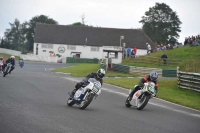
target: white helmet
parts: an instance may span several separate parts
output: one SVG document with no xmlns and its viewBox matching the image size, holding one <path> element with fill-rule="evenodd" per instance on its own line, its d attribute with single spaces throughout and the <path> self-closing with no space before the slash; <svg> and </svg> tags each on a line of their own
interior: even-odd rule
<svg viewBox="0 0 200 133">
<path fill-rule="evenodd" d="M 99 78 L 103 78 L 105 74 L 105 70 L 104 69 L 100 69 L 97 71 L 97 75 Z"/>
<path fill-rule="evenodd" d="M 15 56 L 11 56 L 10 58 L 15 59 Z"/>
</svg>

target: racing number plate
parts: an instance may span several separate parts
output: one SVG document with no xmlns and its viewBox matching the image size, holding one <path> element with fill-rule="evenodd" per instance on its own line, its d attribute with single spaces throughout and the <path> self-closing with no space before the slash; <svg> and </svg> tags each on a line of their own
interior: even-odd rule
<svg viewBox="0 0 200 133">
<path fill-rule="evenodd" d="M 152 93 L 154 93 L 154 86 L 150 84 L 150 85 L 147 86 L 147 90 Z"/>
<path fill-rule="evenodd" d="M 10 67 L 13 65 L 10 63 L 6 64 Z"/>
<path fill-rule="evenodd" d="M 102 85 L 98 82 L 94 82 L 94 86 L 92 90 L 92 91 L 96 93 L 100 90 L 101 86 Z"/>
</svg>

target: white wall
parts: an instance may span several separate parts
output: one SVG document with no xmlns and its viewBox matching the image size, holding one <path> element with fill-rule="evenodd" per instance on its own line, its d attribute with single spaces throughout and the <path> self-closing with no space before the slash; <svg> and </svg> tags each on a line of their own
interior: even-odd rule
<svg viewBox="0 0 200 133">
<path fill-rule="evenodd" d="M 80 57 L 81 58 L 88 58 L 92 59 L 94 58 L 101 59 L 105 59 L 105 58 L 107 55 L 107 53 L 102 51 L 105 50 L 110 50 L 119 51 L 120 47 L 106 46 L 108 47 L 99 47 L 99 51 L 91 51 L 91 46 L 87 46 L 83 45 L 84 46 L 79 45 L 75 45 L 77 49 L 73 50 L 68 49 L 68 45 L 57 44 L 53 44 L 53 49 L 49 48 L 42 48 L 42 44 L 46 44 L 44 43 L 34 43 L 34 55 L 36 55 L 36 44 L 38 44 L 38 56 L 45 57 L 50 57 L 50 55 L 49 51 L 53 51 L 55 54 L 59 54 L 62 55 L 62 58 L 70 57 L 74 57 L 72 56 L 75 55 L 70 52 L 81 52 Z M 122 59 L 122 54 L 120 51 L 117 58 L 115 58 L 113 63 L 121 63 Z M 65 52 L 63 53 L 59 53 L 58 49 L 59 47 L 63 47 L 65 48 Z M 46 52 L 43 52 L 43 50 L 46 50 Z"/>
<path fill-rule="evenodd" d="M 147 54 L 147 50 L 141 49 L 137 49 L 136 57 L 137 56 L 146 55 Z"/>
<path fill-rule="evenodd" d="M 16 56 L 20 56 L 22 54 L 20 53 L 22 52 L 13 50 L 2 48 L 0 48 L 0 53 L 2 53 Z"/>
<path fill-rule="evenodd" d="M 22 52 L 13 50 L 2 48 L 0 48 L 0 53 L 8 54 L 21 57 L 22 58 L 25 60 L 35 61 L 39 61 L 52 62 L 57 62 L 58 58 L 59 59 L 61 58 L 55 57 L 51 58 L 53 57 L 45 57 L 34 55 L 30 55 L 32 54 L 26 55 L 20 53 Z M 66 58 L 62 60 L 64 61 L 62 62 L 66 62 Z"/>
</svg>

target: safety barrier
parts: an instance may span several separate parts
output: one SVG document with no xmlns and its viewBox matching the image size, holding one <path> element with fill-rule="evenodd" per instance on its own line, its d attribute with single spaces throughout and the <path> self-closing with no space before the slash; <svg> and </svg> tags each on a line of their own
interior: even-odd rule
<svg viewBox="0 0 200 133">
<path fill-rule="evenodd" d="M 99 60 L 95 58 L 95 59 L 79 58 L 67 57 L 66 60 L 67 63 L 99 63 Z"/>
<path fill-rule="evenodd" d="M 162 69 L 162 77 L 177 77 L 177 70 L 172 70 L 166 69 Z"/>
<path fill-rule="evenodd" d="M 183 60 L 173 59 L 169 59 L 171 58 L 166 59 L 166 65 L 163 60 L 164 59 L 162 59 L 158 57 L 153 57 L 149 56 L 149 57 L 144 56 L 140 56 L 137 58 L 130 58 L 130 60 L 134 63 L 145 64 L 149 64 L 153 65 L 151 64 L 162 66 L 169 66 L 174 67 L 178 66 L 178 64 Z"/>
<path fill-rule="evenodd" d="M 115 71 L 124 72 L 125 73 L 129 73 L 130 66 L 127 66 L 119 64 L 112 64 L 112 69 Z"/>
<path fill-rule="evenodd" d="M 200 92 L 200 74 L 198 73 L 183 72 L 179 71 L 177 75 L 179 76 L 177 76 L 178 78 L 178 87 L 180 88 L 192 90 Z"/>
<path fill-rule="evenodd" d="M 113 64 L 112 62 L 112 68 L 115 72 L 116 71 L 127 73 L 132 73 L 143 76 L 146 75 L 148 75 L 151 71 L 155 71 L 157 72 L 159 76 L 166 77 L 177 77 L 177 70 L 164 69 L 158 68 L 153 68 L 141 67 L 133 66 L 129 66 L 118 64 Z"/>
</svg>

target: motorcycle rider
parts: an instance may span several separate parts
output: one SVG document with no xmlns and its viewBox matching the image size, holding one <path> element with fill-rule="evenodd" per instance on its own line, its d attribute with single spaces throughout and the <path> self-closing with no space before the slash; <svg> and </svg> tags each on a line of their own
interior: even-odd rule
<svg viewBox="0 0 200 133">
<path fill-rule="evenodd" d="M 23 66 L 24 64 L 24 62 L 22 58 L 19 58 L 19 61 L 18 61 L 20 65 L 21 62 Z"/>
<path fill-rule="evenodd" d="M 9 56 L 11 57 L 6 60 L 6 64 L 5 63 L 3 68 L 6 68 L 4 67 L 8 64 L 7 63 L 11 63 L 12 65 L 10 71 L 7 73 L 11 74 L 11 72 L 15 67 L 15 56 Z"/>
<path fill-rule="evenodd" d="M 158 76 L 157 72 L 152 71 L 151 73 L 143 78 L 139 81 L 138 86 L 137 86 L 133 89 L 129 95 L 129 100 L 131 100 L 135 92 L 139 90 L 144 87 L 144 83 L 151 81 L 155 84 L 155 97 L 158 91 L 158 83 L 157 78 L 158 80 Z"/>
<path fill-rule="evenodd" d="M 105 74 L 105 70 L 101 68 L 102 69 L 100 69 L 95 73 L 93 72 L 86 76 L 87 77 L 80 82 L 75 85 L 75 89 L 69 94 L 72 96 L 74 95 L 76 91 L 86 83 L 87 83 L 89 78 L 94 78 L 100 82 L 102 86 L 103 82 L 103 78 Z"/>
<path fill-rule="evenodd" d="M 3 57 L 1 55 L 0 60 L 0 64 L 1 70 L 2 72 L 4 68 L 3 67 L 5 63 L 6 65 L 6 63 Z"/>
</svg>

